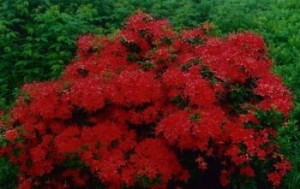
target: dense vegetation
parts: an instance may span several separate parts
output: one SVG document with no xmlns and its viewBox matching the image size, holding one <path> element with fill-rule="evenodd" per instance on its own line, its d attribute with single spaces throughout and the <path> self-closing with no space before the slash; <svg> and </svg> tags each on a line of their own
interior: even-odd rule
<svg viewBox="0 0 300 189">
<path fill-rule="evenodd" d="M 278 129 L 286 123 L 288 115 L 292 108 L 292 99 L 289 92 L 279 77 L 271 72 L 272 63 L 266 56 L 266 46 L 263 39 L 259 36 L 248 32 L 231 35 L 224 39 L 211 35 L 209 31 L 210 25 L 206 24 L 200 27 L 175 33 L 167 20 L 156 20 L 148 14 L 138 12 L 130 17 L 123 28 L 112 37 L 85 35 L 78 40 L 76 58 L 73 63 L 67 66 L 62 76 L 55 80 L 24 85 L 17 102 L 9 112 L 10 119 L 5 123 L 3 136 L 7 145 L 0 149 L 4 155 L 20 168 L 18 176 L 18 188 L 46 187 L 53 188 L 90 188 L 101 182 L 107 188 L 172 188 L 220 188 L 232 185 L 238 188 L 250 187 L 254 188 L 271 188 L 280 186 L 282 179 L 291 168 L 290 162 L 278 151 L 279 147 L 276 142 Z M 206 183 L 206 178 L 212 182 Z"/>
<path fill-rule="evenodd" d="M 215 23 L 221 31 L 223 33 L 245 30 L 249 30 L 254 31 L 264 36 L 269 48 L 270 57 L 274 60 L 275 64 L 274 71 L 283 77 L 284 82 L 289 86 L 294 96 L 294 102 L 295 106 L 290 119 L 289 127 L 282 129 L 279 142 L 283 144 L 283 150 L 293 163 L 294 167 L 285 181 L 286 182 L 283 188 L 300 188 L 300 159 L 299 155 L 300 147 L 300 134 L 299 130 L 300 122 L 300 54 L 300 13 L 300 1 L 294 0 L 264 0 L 260 1 L 252 0 L 245 1 L 229 0 L 221 4 L 219 4 L 213 9 L 211 9 L 209 19 Z"/>
<path fill-rule="evenodd" d="M 196 26 L 203 21 L 210 21 L 214 23 L 216 34 L 225 35 L 230 32 L 249 30 L 259 33 L 264 37 L 269 47 L 270 57 L 274 59 L 275 65 L 275 71 L 283 77 L 284 81 L 290 88 L 294 95 L 295 108 L 291 115 L 289 127 L 281 129 L 279 142 L 284 144 L 282 150 L 293 163 L 293 169 L 285 180 L 285 188 L 297 188 L 300 184 L 300 158 L 297 153 L 300 149 L 300 135 L 298 130 L 300 115 L 300 82 L 299 78 L 300 70 L 300 25 L 299 21 L 300 4 L 299 0 L 264 0 L 260 1 L 254 0 L 230 0 L 226 1 L 210 0 L 187 0 L 183 2 L 172 0 L 161 1 L 157 0 L 122 0 L 111 1 L 107 0 L 98 1 L 84 0 L 67 1 L 49 0 L 12 0 L 0 0 L 0 92 L 0 106 L 7 110 L 14 101 L 20 86 L 26 82 L 45 80 L 58 77 L 65 66 L 75 54 L 75 40 L 83 33 L 113 34 L 122 24 L 127 16 L 138 9 L 142 9 L 156 17 L 164 17 L 170 20 L 175 29 L 179 29 L 192 26 Z M 13 184 L 10 166 L 5 164 L 5 160 L 1 160 L 0 188 L 12 188 L 8 183 Z"/>
<path fill-rule="evenodd" d="M 28 1 L 20 0 L 1 0 L 0 13 L 0 70 L 1 74 L 0 79 L 0 106 L 5 107 L 13 102 L 18 92 L 18 89 L 23 83 L 32 81 L 49 79 L 59 76 L 64 67 L 75 53 L 75 41 L 81 35 L 87 33 L 101 34 L 103 33 L 107 34 L 112 33 L 118 29 L 128 15 L 137 10 L 140 9 L 150 13 L 157 17 L 164 17 L 170 19 L 175 28 L 181 28 L 185 26 L 193 26 L 198 25 L 208 17 L 208 11 L 212 5 L 203 3 L 196 3 L 192 1 L 188 1 L 179 3 L 173 0 L 169 1 L 148 1 L 130 0 L 126 1 L 120 0 L 113 1 L 109 0 L 94 1 L 88 0 L 68 0 L 64 1 L 52 0 L 32 0 Z"/>
</svg>

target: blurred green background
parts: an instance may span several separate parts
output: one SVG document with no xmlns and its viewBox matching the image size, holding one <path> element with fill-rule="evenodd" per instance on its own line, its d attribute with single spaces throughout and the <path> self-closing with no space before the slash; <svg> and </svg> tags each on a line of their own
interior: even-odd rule
<svg viewBox="0 0 300 189">
<path fill-rule="evenodd" d="M 229 33 L 244 31 L 251 31 L 259 34 L 264 37 L 269 48 L 270 57 L 274 60 L 274 71 L 283 77 L 284 82 L 290 89 L 294 96 L 295 107 L 287 127 L 283 127 L 279 132 L 278 142 L 282 145 L 281 150 L 293 164 L 293 169 L 285 179 L 281 188 L 300 189 L 300 133 L 299 129 L 300 119 L 300 0 L 185 0 L 181 1 L 173 0 L 55 0 L 0 0 L 0 107 L 6 111 L 13 104 L 18 92 L 19 87 L 26 82 L 49 80 L 58 77 L 75 54 L 75 43 L 79 36 L 86 33 L 109 34 L 116 32 L 123 24 L 127 16 L 139 10 L 152 14 L 156 18 L 168 18 L 175 29 L 179 30 L 186 28 L 199 26 L 203 22 L 212 22 L 214 26 L 213 32 L 218 35 L 226 37 Z M 8 164 L 3 157 L 0 161 L 0 189 L 14 188 L 16 180 L 15 175 L 15 168 Z"/>
</svg>

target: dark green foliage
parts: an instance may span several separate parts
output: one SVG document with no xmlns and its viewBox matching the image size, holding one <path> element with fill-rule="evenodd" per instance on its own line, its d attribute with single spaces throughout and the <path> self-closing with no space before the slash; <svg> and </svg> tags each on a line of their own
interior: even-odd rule
<svg viewBox="0 0 300 189">
<path fill-rule="evenodd" d="M 0 158 L 0 167 L 1 165 L 0 172 L 0 188 L 3 189 L 11 189 L 15 188 L 17 181 L 17 167 L 9 163 L 7 159 L 3 158 Z"/>
<path fill-rule="evenodd" d="M 144 189 L 154 187 L 156 185 L 161 183 L 161 177 L 162 176 L 158 175 L 153 179 L 149 178 L 150 177 L 142 176 L 137 176 L 136 181 L 136 186 L 137 184 L 136 188 L 142 188 Z"/>
<path fill-rule="evenodd" d="M 254 87 L 253 81 L 249 80 L 248 80 L 245 85 L 235 84 L 227 86 L 228 87 L 230 92 L 223 97 L 223 98 L 225 102 L 229 102 L 231 106 L 230 107 L 232 113 L 241 113 L 245 112 L 245 109 L 241 107 L 242 104 L 250 101 L 255 102 L 259 102 L 260 98 L 260 96 L 256 95 L 252 92 Z"/>
<path fill-rule="evenodd" d="M 174 97 L 172 100 L 172 103 L 176 105 L 182 109 L 185 109 L 183 108 L 187 107 L 188 103 L 189 103 L 189 99 L 188 98 L 184 98 L 180 96 L 176 96 L 178 97 Z"/>
<path fill-rule="evenodd" d="M 283 153 L 292 164 L 293 166 L 292 170 L 288 173 L 283 181 L 282 188 L 292 189 L 296 189 L 300 187 L 300 158 L 299 154 L 300 148 L 300 140 L 299 123 L 297 123 L 293 120 L 291 120 L 285 127 L 281 127 L 279 130 L 278 137 L 278 142 L 281 146 L 281 153 Z"/>
<path fill-rule="evenodd" d="M 69 62 L 75 51 L 75 41 L 78 36 L 85 33 L 100 33 L 97 21 L 97 10 L 90 4 L 79 1 L 73 1 L 69 5 L 64 3 L 58 4 L 59 1 L 55 2 L 34 0 L 29 1 L 17 0 L 2 0 L 0 7 L 0 88 L 1 91 L 0 96 L 1 105 L 9 105 L 13 100 L 19 88 L 23 83 L 38 80 L 44 80 L 59 76 L 65 64 Z"/>
<path fill-rule="evenodd" d="M 272 127 L 277 130 L 281 128 L 282 127 L 284 123 L 284 119 L 282 114 L 280 112 L 273 110 L 269 110 L 271 111 L 258 111 L 256 115 L 262 127 Z"/>
</svg>

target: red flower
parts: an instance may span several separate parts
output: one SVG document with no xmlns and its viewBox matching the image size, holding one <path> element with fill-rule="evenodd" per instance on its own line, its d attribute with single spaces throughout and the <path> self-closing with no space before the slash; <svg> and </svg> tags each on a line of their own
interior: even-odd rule
<svg viewBox="0 0 300 189">
<path fill-rule="evenodd" d="M 118 104 L 127 106 L 134 105 L 141 105 L 145 103 L 155 102 L 161 96 L 161 92 L 160 83 L 156 81 L 153 74 L 149 72 L 148 73 L 139 71 L 133 72 L 123 72 L 119 75 L 110 83 L 104 88 L 104 92 L 107 97 L 112 101 Z"/>
<path fill-rule="evenodd" d="M 15 138 L 16 140 L 19 136 L 19 135 L 16 129 L 9 129 L 11 130 L 7 130 L 4 134 L 4 137 L 11 142 L 15 141 Z"/>
<path fill-rule="evenodd" d="M 105 100 L 104 96 L 102 92 L 102 80 L 96 77 L 92 77 L 94 78 L 85 78 L 77 81 L 73 83 L 74 84 L 70 87 L 70 91 L 65 94 L 65 96 L 66 100 L 70 101 L 70 103 L 79 107 L 85 108 L 87 111 L 92 112 L 100 109 L 103 108 L 104 104 L 105 104 Z"/>
<path fill-rule="evenodd" d="M 165 139 L 171 144 L 175 144 L 178 142 L 179 147 L 182 148 L 192 148 L 196 146 L 195 141 L 191 135 L 193 124 L 191 120 L 189 120 L 189 116 L 188 112 L 180 111 L 169 116 L 160 122 L 156 128 L 156 132 L 159 134 L 161 133 L 163 134 Z"/>
<path fill-rule="evenodd" d="M 272 186 L 278 187 L 281 183 L 282 176 L 278 173 L 274 172 L 273 173 L 269 173 L 268 176 L 268 181 L 269 181 L 274 185 Z"/>
<path fill-rule="evenodd" d="M 44 160 L 46 155 L 46 153 L 41 146 L 37 146 L 39 147 L 32 148 L 30 152 L 31 154 L 31 158 L 33 162 L 40 162 Z"/>
<path fill-rule="evenodd" d="M 205 171 L 207 168 L 207 164 L 202 157 L 198 157 L 196 160 L 197 165 L 198 163 L 198 167 L 201 171 Z"/>
<path fill-rule="evenodd" d="M 21 180 L 19 186 L 18 184 L 18 189 L 31 189 L 32 187 L 32 180 L 31 179 L 27 179 L 25 180 Z"/>
<path fill-rule="evenodd" d="M 190 98 L 191 103 L 200 106 L 208 106 L 214 103 L 215 101 L 215 94 L 208 81 L 205 80 L 200 78 L 196 79 L 192 78 L 194 79 L 192 79 L 186 83 L 186 87 L 184 93 L 186 94 L 184 95 Z"/>
<path fill-rule="evenodd" d="M 228 179 L 229 176 L 228 171 L 224 170 L 221 171 L 220 182 L 223 187 L 227 186 L 230 182 L 229 177 Z"/>
<path fill-rule="evenodd" d="M 84 35 L 86 36 L 82 36 L 77 42 L 77 46 L 78 50 L 77 49 L 78 54 L 86 54 L 91 47 L 92 46 L 92 42 L 94 38 L 92 35 Z"/>
<path fill-rule="evenodd" d="M 70 153 L 79 150 L 80 146 L 81 146 L 81 142 L 79 138 L 80 134 L 80 130 L 76 127 L 70 127 L 65 129 L 60 133 L 62 134 L 57 135 L 57 136 L 54 141 L 58 152 L 63 153 Z"/>
<path fill-rule="evenodd" d="M 128 168 L 137 171 L 131 176 L 135 176 L 137 175 L 142 176 L 146 176 L 151 179 L 155 179 L 159 174 L 161 177 L 162 183 L 166 183 L 173 176 L 180 175 L 183 173 L 183 169 L 180 165 L 176 158 L 175 154 L 172 151 L 171 152 L 161 139 L 146 139 L 137 146 L 135 150 L 135 154 L 130 157 Z"/>
<path fill-rule="evenodd" d="M 255 175 L 254 171 L 250 165 L 246 165 L 245 167 L 241 168 L 240 173 L 242 175 L 244 175 L 250 177 L 254 177 Z"/>
</svg>

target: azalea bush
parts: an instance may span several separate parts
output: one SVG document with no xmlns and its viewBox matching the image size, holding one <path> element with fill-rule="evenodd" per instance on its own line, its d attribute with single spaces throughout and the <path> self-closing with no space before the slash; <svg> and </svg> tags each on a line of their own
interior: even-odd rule
<svg viewBox="0 0 300 189">
<path fill-rule="evenodd" d="M 233 32 L 249 30 L 253 31 L 263 36 L 268 47 L 270 56 L 274 60 L 274 64 L 273 68 L 274 72 L 282 76 L 283 83 L 288 86 L 295 97 L 293 101 L 294 103 L 294 108 L 290 115 L 289 127 L 283 127 L 279 133 L 277 139 L 281 144 L 281 152 L 290 160 L 293 165 L 293 168 L 285 178 L 282 188 L 290 188 L 288 189 L 300 188 L 300 158 L 299 154 L 300 148 L 300 133 L 299 129 L 300 113 L 300 95 L 300 80 L 298 79 L 300 76 L 300 37 L 299 32 L 300 24 L 298 20 L 300 19 L 300 14 L 297 13 L 300 11 L 300 3 L 296 0 L 288 0 L 284 1 L 278 0 L 264 0 L 260 1 L 252 0 L 228 0 L 218 4 L 212 9 L 210 9 L 209 20 L 215 23 L 225 35 L 228 33 Z"/>
<path fill-rule="evenodd" d="M 168 17 L 176 28 L 180 28 L 186 26 L 194 26 L 206 19 L 212 4 L 206 0 L 202 2 L 196 2 L 192 0 L 186 0 L 182 2 L 171 0 L 146 0 L 142 1 L 138 0 L 103 0 L 99 1 L 89 0 L 12 0 L 1 0 L 0 13 L 0 100 L 0 108 L 7 110 L 14 102 L 19 92 L 19 88 L 25 83 L 36 81 L 43 81 L 59 77 L 64 69 L 76 52 L 75 44 L 80 35 L 87 33 L 102 34 L 110 34 L 115 32 L 125 20 L 127 16 L 138 9 L 142 9 L 159 17 Z"/>
<path fill-rule="evenodd" d="M 77 55 L 61 76 L 53 81 L 25 84 L 17 101 L 10 111 L 7 117 L 2 117 L 3 144 L 0 152 L 19 168 L 18 181 L 18 188 L 91 188 L 96 186 L 108 188 L 193 188 L 208 187 L 217 188 L 233 186 L 237 188 L 276 188 L 280 186 L 282 178 L 292 166 L 278 150 L 279 146 L 275 141 L 278 128 L 286 126 L 287 117 L 292 108 L 291 95 L 278 76 L 271 72 L 272 62 L 267 55 L 267 48 L 261 36 L 249 33 L 242 33 L 231 35 L 224 39 L 210 35 L 210 25 L 205 23 L 199 28 L 174 32 L 167 20 L 156 20 L 144 13 L 137 13 L 129 18 L 124 28 L 111 37 L 92 35 L 82 36 L 77 43 Z"/>
</svg>

